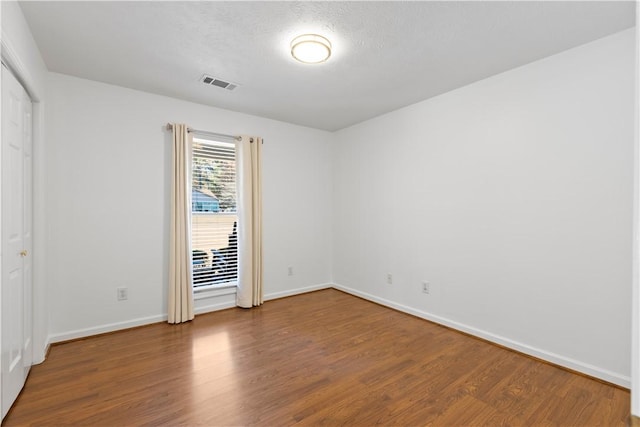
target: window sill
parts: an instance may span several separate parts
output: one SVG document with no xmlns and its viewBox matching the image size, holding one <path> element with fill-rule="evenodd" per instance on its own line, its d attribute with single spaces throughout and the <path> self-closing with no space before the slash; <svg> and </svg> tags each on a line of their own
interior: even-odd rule
<svg viewBox="0 0 640 427">
<path fill-rule="evenodd" d="M 236 294 L 237 282 L 223 283 L 225 284 L 202 286 L 194 290 L 194 300 L 204 299 L 213 297 Z"/>
</svg>

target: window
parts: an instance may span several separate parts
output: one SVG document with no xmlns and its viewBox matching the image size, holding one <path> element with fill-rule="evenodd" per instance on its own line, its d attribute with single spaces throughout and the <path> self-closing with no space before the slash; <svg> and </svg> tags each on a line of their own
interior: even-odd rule
<svg viewBox="0 0 640 427">
<path fill-rule="evenodd" d="M 200 138 L 194 138 L 192 154 L 192 249 L 193 283 L 194 289 L 200 289 L 219 286 L 236 285 L 238 272 L 237 251 L 236 167 L 235 143 Z"/>
</svg>

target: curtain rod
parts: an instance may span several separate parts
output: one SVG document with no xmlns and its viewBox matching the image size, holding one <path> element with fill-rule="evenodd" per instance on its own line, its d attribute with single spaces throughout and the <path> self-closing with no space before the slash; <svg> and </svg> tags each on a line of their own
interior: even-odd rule
<svg viewBox="0 0 640 427">
<path fill-rule="evenodd" d="M 217 137 L 231 138 L 238 141 L 242 138 L 239 136 L 231 135 L 200 130 L 189 128 L 187 128 L 187 132 L 192 133 L 196 135 L 210 136 Z M 167 130 L 171 130 L 173 129 L 173 125 L 171 123 L 167 123 L 166 128 Z"/>
</svg>

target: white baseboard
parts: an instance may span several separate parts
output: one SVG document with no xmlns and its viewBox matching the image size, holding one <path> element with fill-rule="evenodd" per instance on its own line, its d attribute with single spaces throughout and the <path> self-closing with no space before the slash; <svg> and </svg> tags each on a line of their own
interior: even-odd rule
<svg viewBox="0 0 640 427">
<path fill-rule="evenodd" d="M 331 288 L 333 285 L 330 283 L 321 284 L 279 292 L 269 293 L 264 295 L 264 300 L 267 301 L 290 296 Z M 214 304 L 201 307 L 195 309 L 195 314 L 200 314 L 236 307 L 235 301 L 222 303 Z M 235 289 L 234 291 L 231 293 L 235 293 Z"/>
<path fill-rule="evenodd" d="M 321 284 L 300 288 L 279 292 L 270 293 L 264 295 L 264 300 L 266 301 L 295 295 L 326 289 L 332 288 L 334 285 L 330 283 Z"/>
<path fill-rule="evenodd" d="M 595 366 L 570 358 L 524 344 L 471 326 L 401 304 L 357 290 L 340 285 L 334 283 L 333 288 L 394 309 L 452 328 L 517 351 L 584 374 L 618 385 L 625 388 L 630 388 L 631 382 L 630 377 Z"/>
<path fill-rule="evenodd" d="M 326 283 L 317 285 L 266 294 L 265 301 L 306 293 L 329 288 L 333 288 L 391 308 L 452 328 L 541 359 L 626 388 L 630 387 L 631 382 L 630 377 L 604 369 L 573 359 L 537 348 L 455 321 L 419 310 L 363 292 L 337 284 Z M 107 324 L 89 328 L 75 330 L 62 333 L 49 335 L 45 346 L 47 350 L 52 343 L 70 340 L 160 322 L 168 320 L 166 314 L 135 319 L 127 321 Z M 197 315 L 235 307 L 235 302 L 225 302 L 199 307 L 194 310 Z"/>
<path fill-rule="evenodd" d="M 39 353 L 34 352 L 34 359 L 32 364 L 35 365 L 39 364 L 45 361 L 47 355 L 51 346 L 51 335 L 48 335 L 45 342 L 42 347 L 42 349 Z"/>
<path fill-rule="evenodd" d="M 128 321 L 112 323 L 93 327 L 49 335 L 48 343 L 53 343 L 91 336 L 114 331 L 161 322 L 167 320 L 167 315 L 165 314 L 129 320 Z"/>
<path fill-rule="evenodd" d="M 194 309 L 194 313 L 195 315 L 213 312 L 226 309 L 235 307 L 236 303 L 234 299 L 234 301 L 212 304 L 200 307 Z"/>
<path fill-rule="evenodd" d="M 159 315 L 134 319 L 126 321 L 113 323 L 55 334 L 50 334 L 47 341 L 46 348 L 51 344 L 74 339 L 83 338 L 91 336 L 130 328 L 160 322 L 167 320 L 167 314 Z M 331 283 L 326 283 L 317 285 L 280 292 L 271 293 L 265 295 L 265 300 L 270 300 L 333 287 Z M 235 301 L 226 302 L 211 304 L 195 308 L 193 312 L 197 315 L 235 307 Z"/>
</svg>

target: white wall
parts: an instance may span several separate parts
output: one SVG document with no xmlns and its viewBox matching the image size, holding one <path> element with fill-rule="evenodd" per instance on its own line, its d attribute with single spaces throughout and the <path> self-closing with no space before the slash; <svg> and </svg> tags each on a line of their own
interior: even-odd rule
<svg viewBox="0 0 640 427">
<path fill-rule="evenodd" d="M 336 133 L 334 148 L 334 281 L 344 290 L 477 334 L 497 342 L 628 387 L 630 371 L 630 325 L 634 94 L 634 32 L 628 30 L 368 121 Z M 422 280 L 431 281 L 431 295 L 420 292 Z M 386 273 L 393 273 L 393 285 L 386 284 Z"/>
<path fill-rule="evenodd" d="M 47 212 L 49 228 L 47 267 L 51 300 L 50 332 L 54 341 L 160 320 L 166 315 L 166 296 L 168 269 L 168 249 L 170 149 L 170 133 L 163 128 L 167 122 L 184 122 L 194 128 L 229 134 L 259 135 L 265 139 L 263 164 L 264 218 L 264 281 L 266 298 L 296 293 L 310 287 L 326 287 L 330 281 L 331 243 L 331 149 L 329 133 L 68 76 L 51 73 L 48 82 L 48 104 Z M 198 300 L 197 311 L 233 305 L 233 294 L 206 301 Z M 129 300 L 116 302 L 116 287 L 129 287 Z M 287 276 L 287 266 L 294 267 L 294 276 Z"/>
<path fill-rule="evenodd" d="M 33 179 L 34 189 L 34 248 L 33 252 L 34 260 L 33 297 L 33 360 L 37 363 L 43 361 L 47 345 L 48 327 L 48 311 L 46 273 L 44 269 L 45 253 L 44 246 L 46 230 L 45 219 L 43 214 L 44 186 L 44 162 L 45 152 L 44 123 L 44 105 L 47 70 L 40 53 L 20 8 L 16 1 L 1 1 L 0 5 L 1 15 L 1 34 L 2 58 L 13 71 L 27 91 L 34 102 L 33 108 L 34 140 L 34 175 Z"/>
</svg>

